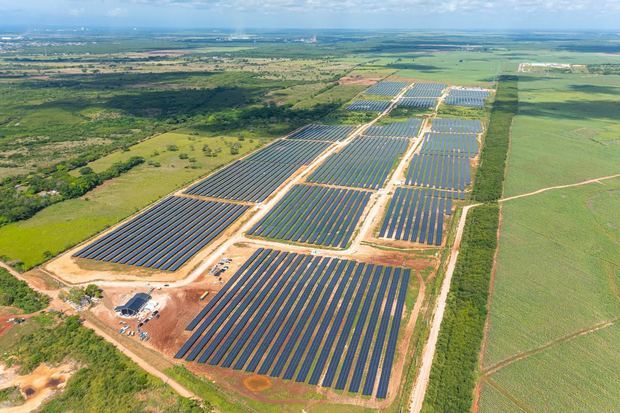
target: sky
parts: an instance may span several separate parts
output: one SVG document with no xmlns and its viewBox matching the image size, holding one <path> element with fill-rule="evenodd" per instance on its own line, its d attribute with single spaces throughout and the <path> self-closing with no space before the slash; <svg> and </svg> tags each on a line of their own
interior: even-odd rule
<svg viewBox="0 0 620 413">
<path fill-rule="evenodd" d="M 96 1 L 74 0 L 0 0 L 0 25 L 53 26 L 145 27 L 196 28 L 228 28 L 240 31 L 255 28 L 300 28 L 383 29 L 387 28 L 408 29 L 491 29 L 588 30 L 620 30 L 620 0 L 100 0 Z"/>
</svg>

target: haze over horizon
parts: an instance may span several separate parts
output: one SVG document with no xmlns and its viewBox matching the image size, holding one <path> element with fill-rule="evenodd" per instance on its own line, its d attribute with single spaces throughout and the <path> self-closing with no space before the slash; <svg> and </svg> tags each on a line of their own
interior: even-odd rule
<svg viewBox="0 0 620 413">
<path fill-rule="evenodd" d="M 186 0 L 106 0 L 98 2 L 75 0 L 46 1 L 42 0 L 0 0 L 0 13 L 5 24 L 28 26 L 91 26 L 114 27 L 227 28 L 241 31 L 252 28 L 358 28 L 378 29 L 387 28 L 418 29 L 479 29 L 620 30 L 620 1 L 608 0 L 597 1 L 593 0 L 501 0 L 497 1 L 481 0 L 387 0 L 383 1 L 363 0 Z"/>
</svg>

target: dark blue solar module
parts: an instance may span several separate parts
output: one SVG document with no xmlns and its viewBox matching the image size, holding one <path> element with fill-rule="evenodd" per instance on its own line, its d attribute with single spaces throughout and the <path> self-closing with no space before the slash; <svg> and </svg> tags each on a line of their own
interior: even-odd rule
<svg viewBox="0 0 620 413">
<path fill-rule="evenodd" d="M 375 111 L 382 112 L 386 110 L 390 105 L 390 101 L 374 100 L 358 100 L 353 102 L 347 106 L 347 110 L 352 111 Z"/>
<path fill-rule="evenodd" d="M 462 191 L 471 184 L 471 172 L 470 159 L 465 157 L 435 155 L 417 154 L 413 156 L 407 171 L 406 180 L 407 185 L 427 187 Z"/>
<path fill-rule="evenodd" d="M 403 89 L 410 84 L 407 82 L 399 82 L 383 81 L 375 84 L 367 89 L 364 93 L 366 94 L 386 96 L 395 96 Z"/>
<path fill-rule="evenodd" d="M 440 133 L 434 132 L 430 132 L 425 134 L 420 151 L 421 154 L 431 154 L 456 156 L 475 157 L 478 153 L 478 143 L 475 134 Z"/>
<path fill-rule="evenodd" d="M 405 92 L 403 96 L 407 98 L 437 98 L 441 96 L 446 86 L 445 84 L 437 83 L 415 83 L 410 89 Z"/>
<path fill-rule="evenodd" d="M 308 177 L 308 182 L 320 183 L 343 186 L 376 189 L 382 187 L 394 166 L 396 161 L 406 151 L 409 141 L 405 138 L 377 138 L 364 136 L 356 138 L 339 152 L 331 156 Z"/>
<path fill-rule="evenodd" d="M 480 120 L 460 119 L 439 119 L 437 118 L 432 120 L 431 128 L 433 132 L 456 133 L 470 133 L 477 134 L 482 132 L 483 130 L 482 122 Z"/>
<path fill-rule="evenodd" d="M 364 209 L 370 197 L 371 192 L 351 189 L 341 189 L 310 185 L 296 185 L 272 208 L 270 212 L 249 231 L 248 235 L 264 237 L 280 240 L 286 240 L 300 243 L 345 248 L 349 242 Z"/>
<path fill-rule="evenodd" d="M 313 140 L 333 142 L 344 140 L 355 130 L 355 126 L 345 125 L 328 125 L 310 124 L 296 131 L 288 136 L 287 139 L 298 140 Z"/>
<path fill-rule="evenodd" d="M 381 125 L 373 125 L 367 128 L 363 133 L 364 136 L 377 137 L 397 137 L 412 138 L 417 136 L 423 121 L 421 118 L 411 118 L 404 122 L 397 122 Z"/>
<path fill-rule="evenodd" d="M 443 240 L 443 233 L 444 221 L 447 216 L 452 214 L 452 199 L 464 199 L 464 193 L 426 189 L 419 189 L 398 187 L 389 205 L 379 233 L 380 237 L 391 239 L 423 243 L 433 245 L 441 245 Z"/>
<path fill-rule="evenodd" d="M 173 196 L 166 199 L 104 236 L 96 240 L 78 252 L 73 256 L 121 264 L 132 265 L 174 271 L 179 268 L 200 250 L 225 230 L 247 210 L 248 206 L 230 203 L 209 201 Z"/>
<path fill-rule="evenodd" d="M 433 109 L 437 105 L 438 99 L 436 98 L 415 98 L 403 97 L 397 102 L 396 106 L 405 108 L 426 109 Z"/>
<path fill-rule="evenodd" d="M 242 201 L 261 202 L 267 198 L 303 165 L 311 162 L 331 144 L 324 142 L 297 140 L 279 140 L 244 159 L 235 162 L 190 187 L 184 193 L 193 195 Z"/>
<path fill-rule="evenodd" d="M 213 300 L 215 304 L 208 303 L 195 319 L 198 327 L 175 356 L 179 358 L 270 375 L 326 387 L 332 387 L 335 373 L 340 371 L 336 388 L 348 387 L 349 391 L 385 398 L 394 356 L 411 270 L 394 267 L 386 267 L 346 260 L 260 249 L 246 262 Z"/>
</svg>

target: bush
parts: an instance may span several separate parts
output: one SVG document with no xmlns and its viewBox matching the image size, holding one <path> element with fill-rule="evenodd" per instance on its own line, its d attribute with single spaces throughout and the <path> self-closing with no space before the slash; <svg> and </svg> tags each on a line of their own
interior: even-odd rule
<svg viewBox="0 0 620 413">
<path fill-rule="evenodd" d="M 502 196 L 504 175 L 506 159 L 509 146 L 510 132 L 512 121 L 518 110 L 518 77 L 505 75 L 500 77 L 495 101 L 491 113 L 489 125 L 481 155 L 481 161 L 476 174 L 475 185 L 473 192 L 473 199 L 482 202 L 488 202 L 497 200 Z"/>
<path fill-rule="evenodd" d="M 22 310 L 26 313 L 32 313 L 46 308 L 49 302 L 49 297 L 32 290 L 24 281 L 19 280 L 13 276 L 7 271 L 0 267 L 0 306 L 11 306 L 16 307 Z"/>
</svg>

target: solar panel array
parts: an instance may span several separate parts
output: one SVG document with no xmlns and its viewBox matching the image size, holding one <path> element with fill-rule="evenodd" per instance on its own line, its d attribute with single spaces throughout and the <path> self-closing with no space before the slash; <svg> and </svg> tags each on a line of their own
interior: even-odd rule
<svg viewBox="0 0 620 413">
<path fill-rule="evenodd" d="M 383 186 L 397 159 L 406 151 L 409 141 L 405 138 L 393 138 L 367 137 L 363 136 L 356 138 L 339 152 L 331 156 L 309 176 L 308 181 L 310 182 L 353 187 L 378 189 Z"/>
<path fill-rule="evenodd" d="M 350 111 L 375 111 L 382 112 L 386 110 L 390 105 L 390 101 L 376 100 L 358 100 L 352 102 L 346 109 Z"/>
<path fill-rule="evenodd" d="M 281 163 L 300 165 L 308 164 L 328 147 L 329 143 L 323 142 L 296 140 L 281 139 L 257 151 L 244 159 L 247 161 Z"/>
<path fill-rule="evenodd" d="M 444 133 L 430 132 L 425 134 L 420 151 L 421 154 L 428 154 L 445 155 L 458 156 L 475 157 L 478 153 L 478 143 L 474 134 L 464 134 Z"/>
<path fill-rule="evenodd" d="M 244 159 L 236 162 L 195 184 L 184 192 L 188 194 L 243 201 L 256 202 L 262 202 L 303 165 L 309 163 L 329 146 L 328 142 L 284 140 L 280 140 Z"/>
<path fill-rule="evenodd" d="M 191 198 L 171 196 L 111 232 L 95 241 L 75 254 L 76 257 L 91 259 L 113 263 L 132 265 L 174 271 L 179 268 L 200 250 L 225 230 L 247 210 L 248 206 L 230 203 L 198 200 Z"/>
<path fill-rule="evenodd" d="M 316 140 L 332 142 L 340 141 L 345 139 L 354 131 L 355 127 L 347 125 L 330 125 L 310 124 L 289 136 L 288 139 L 311 140 Z"/>
<path fill-rule="evenodd" d="M 396 96 L 401 90 L 410 84 L 407 82 L 397 82 L 383 81 L 375 84 L 367 89 L 364 93 L 366 94 L 386 96 Z"/>
<path fill-rule="evenodd" d="M 383 125 L 373 125 L 367 128 L 363 133 L 364 136 L 379 137 L 399 137 L 412 138 L 417 136 L 423 121 L 421 118 L 412 118 L 404 122 L 396 122 Z"/>
<path fill-rule="evenodd" d="M 268 214 L 247 233 L 251 235 L 309 244 L 343 248 L 348 244 L 365 207 L 369 200 L 371 193 L 367 191 L 330 188 L 322 186 L 306 185 L 296 185 L 270 210 Z"/>
<path fill-rule="evenodd" d="M 481 89 L 451 89 L 448 95 L 445 100 L 445 104 L 451 105 L 471 107 L 477 107 L 479 108 L 484 107 L 485 99 L 489 96 L 489 92 L 485 90 Z"/>
<path fill-rule="evenodd" d="M 302 382 L 386 398 L 410 275 L 409 269 L 362 263 L 354 261 L 260 249 L 255 252 L 226 285 L 207 305 L 189 325 L 193 328 L 198 327 L 177 353 L 175 357 L 198 362 Z"/>
<path fill-rule="evenodd" d="M 410 185 L 462 191 L 471 184 L 470 162 L 468 158 L 451 156 L 435 155 L 417 154 L 413 156 L 407 172 L 406 180 L 406 184 Z"/>
<path fill-rule="evenodd" d="M 431 129 L 433 132 L 456 133 L 470 133 L 477 134 L 482 132 L 483 130 L 482 122 L 480 120 L 460 119 L 433 119 Z"/>
<path fill-rule="evenodd" d="M 437 98 L 441 96 L 446 86 L 445 84 L 437 83 L 417 83 L 403 94 L 404 97 L 413 98 L 428 98 L 432 97 Z"/>
<path fill-rule="evenodd" d="M 401 98 L 397 103 L 397 107 L 411 108 L 422 109 L 430 109 L 434 108 L 437 104 L 439 98 Z"/>
<path fill-rule="evenodd" d="M 419 189 L 398 187 L 395 192 L 387 211 L 386 216 L 380 229 L 379 235 L 386 238 L 438 245 L 442 245 L 443 233 L 444 215 L 451 215 L 453 197 L 459 199 L 461 195 L 452 192 L 429 189 Z"/>
</svg>

